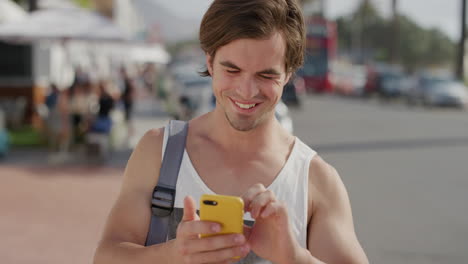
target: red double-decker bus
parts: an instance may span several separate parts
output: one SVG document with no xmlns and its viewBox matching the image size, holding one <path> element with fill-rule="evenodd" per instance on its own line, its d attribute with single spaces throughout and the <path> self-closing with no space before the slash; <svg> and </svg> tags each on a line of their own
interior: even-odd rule
<svg viewBox="0 0 468 264">
<path fill-rule="evenodd" d="M 298 72 L 304 79 L 306 88 L 308 92 L 324 93 L 333 91 L 333 87 L 330 81 L 330 62 L 336 55 L 337 32 L 335 23 L 327 20 L 321 17 L 314 17 L 306 19 L 307 37 L 304 67 Z"/>
</svg>

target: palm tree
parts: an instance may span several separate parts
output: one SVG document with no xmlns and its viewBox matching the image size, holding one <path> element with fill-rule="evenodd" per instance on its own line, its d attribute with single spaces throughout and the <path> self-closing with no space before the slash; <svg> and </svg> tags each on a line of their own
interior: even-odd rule
<svg viewBox="0 0 468 264">
<path fill-rule="evenodd" d="M 398 11 L 397 8 L 398 0 L 392 0 L 392 13 L 393 17 L 392 26 L 392 40 L 390 52 L 390 58 L 392 63 L 396 63 L 398 59 L 398 55 L 399 31 Z"/>
</svg>

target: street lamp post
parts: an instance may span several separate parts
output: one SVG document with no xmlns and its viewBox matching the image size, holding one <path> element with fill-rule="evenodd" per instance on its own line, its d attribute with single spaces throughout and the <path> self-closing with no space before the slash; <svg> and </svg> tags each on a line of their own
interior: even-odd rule
<svg viewBox="0 0 468 264">
<path fill-rule="evenodd" d="M 464 61 L 466 30 L 466 0 L 461 0 L 461 6 L 462 4 L 461 13 L 461 34 L 459 43 L 458 48 L 458 55 L 456 59 L 456 77 L 460 80 L 464 81 Z"/>
<path fill-rule="evenodd" d="M 38 4 L 37 0 L 28 0 L 28 8 L 29 12 L 32 12 L 38 9 Z"/>
</svg>

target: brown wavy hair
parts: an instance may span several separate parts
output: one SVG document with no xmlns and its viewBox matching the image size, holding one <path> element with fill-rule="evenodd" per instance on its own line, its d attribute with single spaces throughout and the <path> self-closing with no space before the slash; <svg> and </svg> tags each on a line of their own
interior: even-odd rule
<svg viewBox="0 0 468 264">
<path fill-rule="evenodd" d="M 279 31 L 282 35 L 286 43 L 285 62 L 285 69 L 287 73 L 292 73 L 302 66 L 304 60 L 305 38 L 305 26 L 301 8 L 296 0 L 215 0 L 211 5 L 203 17 L 200 28 L 199 37 L 202 50 L 206 53 L 210 55 L 212 60 L 215 56 L 217 50 L 221 47 L 235 40 L 244 38 L 259 39 L 265 39 L 271 36 L 275 31 Z M 207 69 L 199 74 L 203 76 L 211 76 Z"/>
</svg>

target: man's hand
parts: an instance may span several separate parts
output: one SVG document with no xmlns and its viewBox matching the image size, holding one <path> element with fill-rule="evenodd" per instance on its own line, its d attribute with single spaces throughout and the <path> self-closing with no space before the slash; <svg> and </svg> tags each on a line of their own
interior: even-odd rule
<svg viewBox="0 0 468 264">
<path fill-rule="evenodd" d="M 201 221 L 196 213 L 196 209 L 195 202 L 192 197 L 188 196 L 184 200 L 184 213 L 183 218 L 177 229 L 177 235 L 175 241 L 175 255 L 178 259 L 173 263 L 231 263 L 237 261 L 239 257 L 244 257 L 249 253 L 250 249 L 243 234 L 234 234 L 214 236 L 204 238 L 200 238 L 200 234 L 215 234 L 221 231 L 221 226 L 217 223 L 205 221 Z"/>
<path fill-rule="evenodd" d="M 248 211 L 255 220 L 255 224 L 252 228 L 246 227 L 244 231 L 251 249 L 260 257 L 270 260 L 275 263 L 287 263 L 295 259 L 301 250 L 300 246 L 290 229 L 286 205 L 276 199 L 274 193 L 267 189 L 261 184 L 256 184 L 250 188 L 242 197 L 244 201 L 245 211 Z"/>
</svg>

